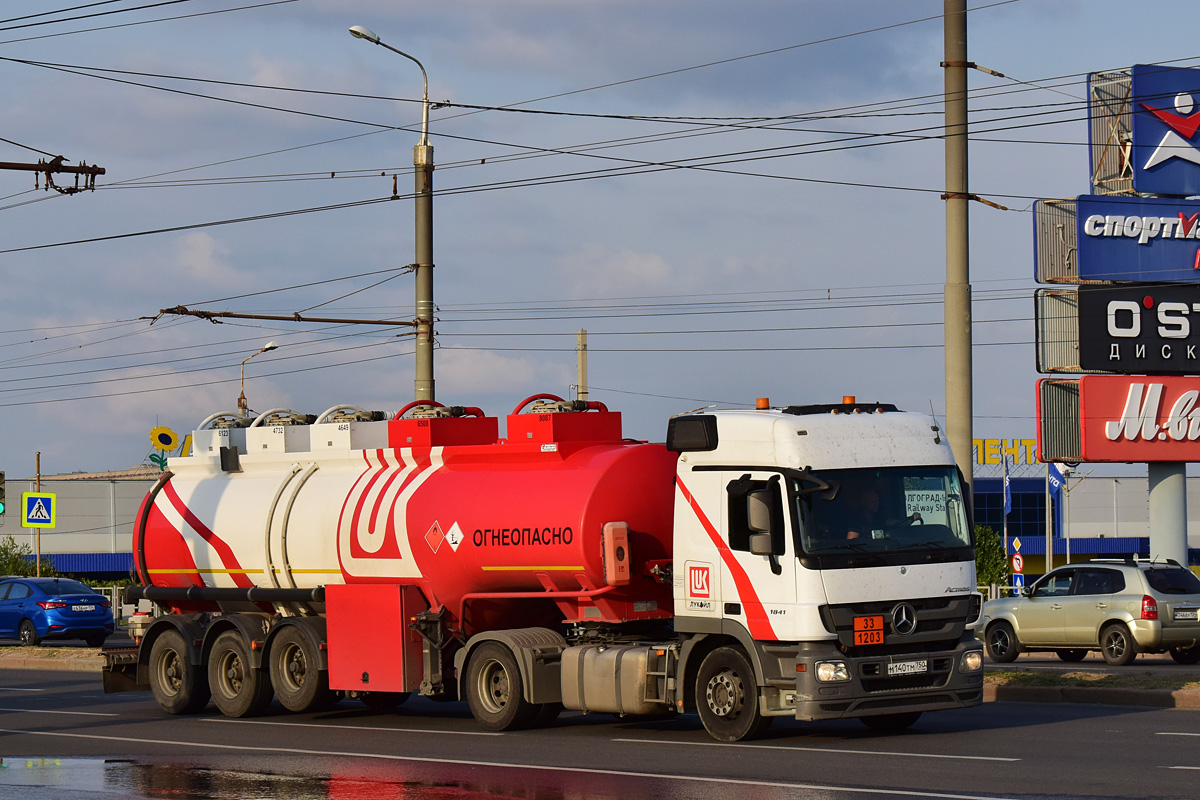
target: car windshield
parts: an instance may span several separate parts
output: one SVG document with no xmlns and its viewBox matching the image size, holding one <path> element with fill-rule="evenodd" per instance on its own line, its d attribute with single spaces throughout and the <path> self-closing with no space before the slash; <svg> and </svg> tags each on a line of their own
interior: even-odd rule
<svg viewBox="0 0 1200 800">
<path fill-rule="evenodd" d="M 95 590 L 76 580 L 63 578 L 58 578 L 48 581 L 44 581 L 40 583 L 40 588 L 48 594 L 52 595 L 59 594 L 75 594 L 79 593 L 96 594 Z"/>
<path fill-rule="evenodd" d="M 812 481 L 799 478 L 792 479 L 792 493 L 802 524 L 802 548 L 808 554 L 923 552 L 971 546 L 972 542 L 962 490 L 955 467 L 910 467 L 865 470 L 830 470 L 812 473 L 812 477 L 829 484 L 830 490 L 815 491 Z"/>
<path fill-rule="evenodd" d="M 1164 569 L 1152 568 L 1145 571 L 1147 581 L 1153 590 L 1166 594 L 1200 594 L 1200 578 L 1188 570 L 1180 568 L 1170 568 Z"/>
</svg>

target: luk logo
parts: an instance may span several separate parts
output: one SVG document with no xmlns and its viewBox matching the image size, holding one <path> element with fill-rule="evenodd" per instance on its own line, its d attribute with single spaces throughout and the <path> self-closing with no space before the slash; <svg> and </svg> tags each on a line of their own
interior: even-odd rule
<svg viewBox="0 0 1200 800">
<path fill-rule="evenodd" d="M 710 568 L 707 566 L 688 566 L 688 594 L 692 597 L 706 598 L 710 597 Z"/>
</svg>

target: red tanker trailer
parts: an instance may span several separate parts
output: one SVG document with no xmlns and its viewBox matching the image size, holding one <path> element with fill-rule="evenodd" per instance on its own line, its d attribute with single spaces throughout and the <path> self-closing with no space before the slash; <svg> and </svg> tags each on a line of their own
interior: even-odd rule
<svg viewBox="0 0 1200 800">
<path fill-rule="evenodd" d="M 690 414 L 671 419 L 665 445 L 622 439 L 620 414 L 601 405 L 539 395 L 517 406 L 500 438 L 498 420 L 472 408 L 413 403 L 395 417 L 341 405 L 314 417 L 279 408 L 255 417 L 214 414 L 194 433 L 192 455 L 174 459 L 138 510 L 133 539 L 139 586 L 128 597 L 153 601 L 161 613 L 136 625 L 137 648 L 106 650 L 105 690 L 149 689 L 168 713 L 196 712 L 212 698 L 225 715 L 264 714 L 275 696 L 286 709 L 305 713 L 351 695 L 375 706 L 396 706 L 413 692 L 439 699 L 465 698 L 479 722 L 494 731 L 550 722 L 563 708 L 629 714 L 698 711 L 708 731 L 721 740 L 749 739 L 780 714 L 808 719 L 855 715 L 876 726 L 904 726 L 923 710 L 970 705 L 981 701 L 981 657 L 969 625 L 978 615 L 969 524 L 959 479 L 935 423 L 879 404 L 844 404 Z M 904 524 L 884 518 L 853 549 L 818 543 L 867 481 L 882 493 L 883 512 L 906 517 Z M 886 566 L 909 564 L 915 576 L 897 584 Z M 864 624 L 878 630 L 877 643 L 858 635 Z M 901 541 L 914 532 L 936 544 Z"/>
</svg>

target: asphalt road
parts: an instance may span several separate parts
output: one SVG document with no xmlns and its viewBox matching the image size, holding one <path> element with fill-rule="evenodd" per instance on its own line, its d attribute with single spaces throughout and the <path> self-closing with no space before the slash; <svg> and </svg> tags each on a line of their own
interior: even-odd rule
<svg viewBox="0 0 1200 800">
<path fill-rule="evenodd" d="M 925 715 L 909 733 L 874 735 L 854 720 L 811 724 L 779 719 L 768 738 L 748 745 L 712 742 L 694 716 L 638 724 L 605 715 L 564 714 L 553 728 L 500 734 L 479 731 L 463 704 L 440 705 L 414 699 L 395 713 L 377 713 L 349 700 L 321 714 L 291 715 L 274 705 L 267 717 L 229 721 L 214 710 L 192 717 L 171 717 L 161 713 L 147 692 L 104 696 L 94 674 L 2 670 L 0 682 L 0 798 L 145 797 L 234 798 L 259 797 L 435 800 L 497 797 L 537 800 L 601 800 L 647 796 L 668 800 L 921 797 L 926 798 L 1134 797 L 1195 798 L 1200 774 L 1200 712 L 1096 706 L 1006 703 Z"/>
</svg>

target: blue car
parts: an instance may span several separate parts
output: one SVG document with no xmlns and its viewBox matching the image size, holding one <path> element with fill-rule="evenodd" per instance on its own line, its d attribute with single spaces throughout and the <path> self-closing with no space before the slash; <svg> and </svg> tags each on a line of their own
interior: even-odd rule
<svg viewBox="0 0 1200 800">
<path fill-rule="evenodd" d="M 99 647 L 115 628 L 109 599 L 78 581 L 66 578 L 10 578 L 0 581 L 0 638 L 17 638 L 23 646 L 37 645 L 44 639 L 83 639 L 88 646 Z"/>
</svg>

